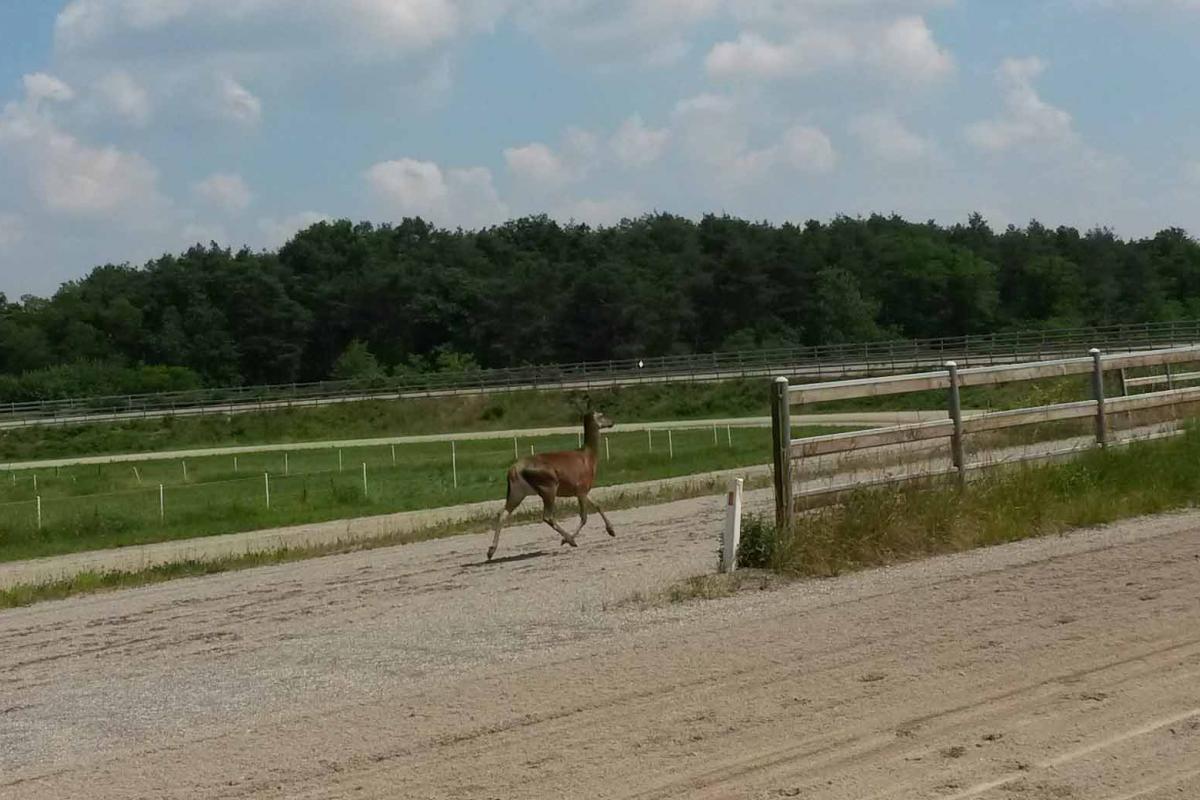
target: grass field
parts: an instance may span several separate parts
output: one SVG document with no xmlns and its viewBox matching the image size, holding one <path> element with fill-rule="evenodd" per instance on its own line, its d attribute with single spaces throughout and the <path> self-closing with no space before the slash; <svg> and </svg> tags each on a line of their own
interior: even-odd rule
<svg viewBox="0 0 1200 800">
<path fill-rule="evenodd" d="M 1091 451 L 1068 463 L 1020 466 L 990 474 L 959 491 L 951 482 L 938 480 L 902 488 L 870 488 L 853 493 L 838 505 L 798 515 L 791 529 L 781 534 L 759 517 L 744 525 L 742 554 L 747 565 L 770 567 L 781 573 L 802 576 L 830 576 L 862 568 L 1059 533 L 1133 517 L 1192 507 L 1200 503 L 1200 429 L 1193 424 L 1182 436 L 1167 440 L 1134 443 L 1120 449 Z"/>
<path fill-rule="evenodd" d="M 0 562 L 88 550 L 476 502 L 503 499 L 505 470 L 514 459 L 514 441 L 510 439 L 460 442 L 453 447 L 443 443 L 281 453 L 114 464 L 0 474 Z M 764 463 L 769 458 L 769 429 L 720 429 L 715 439 L 713 430 L 665 432 L 611 434 L 599 468 L 598 485 L 612 485 L 679 476 Z M 574 435 L 521 439 L 516 446 L 521 454 L 576 448 L 579 439 Z M 565 503 L 561 513 L 573 513 L 573 503 Z M 38 496 L 41 500 L 41 524 L 38 528 Z M 798 437 L 816 432 L 800 429 Z"/>
<path fill-rule="evenodd" d="M 74 426 L 53 426 L 0 431 L 0 463 L 105 454 L 149 452 L 208 447 L 269 444 L 575 425 L 583 405 L 591 403 L 616 421 L 626 423 L 769 415 L 769 381 L 759 379 L 690 385 L 670 384 L 618 388 L 579 393 L 540 391 L 423 400 L 379 401 L 244 414 L 170 418 Z M 1074 377 L 998 387 L 969 387 L 962 392 L 963 407 L 994 410 L 1088 398 L 1088 376 Z M 804 414 L 840 411 L 943 409 L 946 400 L 944 391 L 820 404 L 796 410 Z"/>
</svg>

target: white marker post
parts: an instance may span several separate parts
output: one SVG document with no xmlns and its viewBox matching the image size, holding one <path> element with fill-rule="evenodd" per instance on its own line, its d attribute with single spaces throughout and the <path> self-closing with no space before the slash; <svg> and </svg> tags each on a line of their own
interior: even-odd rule
<svg viewBox="0 0 1200 800">
<path fill-rule="evenodd" d="M 672 430 L 667 430 L 668 435 L 669 455 L 669 459 L 673 459 L 673 439 Z"/>
<path fill-rule="evenodd" d="M 396 455 L 395 446 L 394 443 L 391 447 L 391 455 L 392 467 L 396 466 Z"/>
<path fill-rule="evenodd" d="M 165 488 L 163 484 L 160 484 L 159 489 L 159 500 L 160 522 L 161 523 L 165 522 Z"/>
<path fill-rule="evenodd" d="M 264 473 L 265 496 L 266 502 L 266 506 L 268 509 L 271 507 L 270 484 L 269 477 L 269 473 Z"/>
<path fill-rule="evenodd" d="M 182 460 L 183 481 L 186 483 L 188 480 L 188 472 L 187 467 L 186 460 Z"/>
<path fill-rule="evenodd" d="M 604 437 L 605 446 L 606 460 L 610 461 L 611 459 L 610 447 L 609 440 L 609 436 Z"/>
<path fill-rule="evenodd" d="M 37 529 L 40 531 L 42 528 L 42 500 L 39 494 L 36 499 L 37 513 Z"/>
<path fill-rule="evenodd" d="M 234 471 L 236 475 L 239 471 L 239 460 L 238 456 L 234 456 Z"/>
<path fill-rule="evenodd" d="M 368 497 L 368 489 L 367 466 L 365 462 L 362 465 L 362 477 L 364 494 L 364 498 Z"/>
<path fill-rule="evenodd" d="M 135 466 L 133 469 L 137 482 L 140 486 L 142 484 L 142 480 L 139 469 Z"/>
<path fill-rule="evenodd" d="M 648 448 L 648 452 L 653 452 L 652 437 L 652 430 L 648 429 L 647 430 Z"/>
<path fill-rule="evenodd" d="M 338 453 L 339 472 L 344 471 L 343 458 L 343 451 L 339 448 Z"/>
<path fill-rule="evenodd" d="M 451 443 L 452 449 L 452 471 L 454 488 L 458 489 L 458 483 L 456 459 L 456 444 L 453 440 Z"/>
<path fill-rule="evenodd" d="M 722 543 L 720 573 L 731 574 L 737 570 L 737 553 L 740 541 L 742 506 L 743 478 L 732 479 L 727 499 L 726 519 Z"/>
<path fill-rule="evenodd" d="M 719 441 L 718 430 L 716 425 L 714 425 L 712 430 L 714 442 L 714 447 L 719 446 Z"/>
<path fill-rule="evenodd" d="M 727 426 L 727 438 L 728 446 L 732 449 L 732 443 L 731 426 Z"/>
<path fill-rule="evenodd" d="M 520 458 L 518 446 L 518 441 L 515 436 L 513 440 L 514 448 L 514 458 L 515 460 Z"/>
<path fill-rule="evenodd" d="M 286 451 L 284 454 L 284 473 L 286 477 L 290 474 L 289 455 Z"/>
</svg>

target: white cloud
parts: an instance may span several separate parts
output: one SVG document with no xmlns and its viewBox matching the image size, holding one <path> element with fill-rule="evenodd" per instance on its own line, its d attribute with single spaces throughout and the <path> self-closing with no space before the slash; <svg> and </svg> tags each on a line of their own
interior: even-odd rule
<svg viewBox="0 0 1200 800">
<path fill-rule="evenodd" d="M 870 155 L 881 160 L 893 162 L 908 162 L 922 160 L 930 157 L 934 151 L 932 143 L 925 138 L 909 130 L 903 123 L 890 113 L 873 113 L 860 116 L 853 120 L 850 127 L 851 131 Z"/>
<path fill-rule="evenodd" d="M 755 33 L 743 32 L 736 41 L 717 43 L 709 53 L 705 63 L 708 74 L 715 78 L 748 78 L 775 79 L 809 74 L 826 68 L 848 64 L 856 58 L 856 47 L 848 37 L 832 31 L 810 30 L 783 44 L 776 44 Z"/>
<path fill-rule="evenodd" d="M 239 174 L 227 173 L 216 173 L 195 184 L 192 189 L 198 197 L 207 203 L 229 213 L 241 212 L 248 208 L 253 199 L 253 195 L 243 178 Z"/>
<path fill-rule="evenodd" d="M 24 102 L 10 102 L 0 113 L 0 149 L 14 157 L 26 173 L 31 189 L 48 211 L 73 215 L 118 218 L 139 225 L 153 224 L 167 204 L 157 189 L 158 172 L 144 157 L 109 146 L 95 146 L 84 143 L 62 129 L 43 111 L 42 100 L 67 96 L 56 82 L 33 76 L 34 80 L 26 80 L 27 94 Z"/>
<path fill-rule="evenodd" d="M 68 102 L 74 99 L 75 93 L 66 83 L 54 76 L 39 72 L 25 75 L 22 80 L 26 98 L 31 105 L 36 107 L 44 100 L 56 102 Z"/>
<path fill-rule="evenodd" d="M 649 129 L 638 114 L 626 119 L 610 139 L 609 145 L 615 157 L 622 165 L 633 168 L 645 167 L 657 161 L 663 153 L 670 138 L 670 131 L 665 129 Z"/>
<path fill-rule="evenodd" d="M 689 36 L 696 27 L 721 12 L 727 0 L 519 0 L 513 3 L 513 12 L 518 24 L 548 46 L 568 55 L 608 66 L 675 64 L 690 48 Z"/>
<path fill-rule="evenodd" d="M 770 24 L 758 18 L 756 25 L 770 31 L 769 36 L 755 30 L 744 30 L 735 41 L 719 42 L 710 51 L 705 61 L 707 73 L 715 79 L 745 79 L 772 80 L 803 77 L 830 70 L 846 71 L 853 68 L 878 74 L 891 81 L 920 84 L 934 82 L 953 72 L 955 63 L 949 52 L 939 46 L 924 19 L 918 16 L 884 17 L 881 3 L 880 13 L 861 19 L 852 8 L 830 6 L 815 14 L 810 7 L 803 24 L 789 25 Z"/>
<path fill-rule="evenodd" d="M 333 219 L 328 215 L 313 211 L 305 211 L 282 218 L 264 218 L 259 220 L 258 225 L 259 232 L 262 237 L 262 246 L 269 249 L 276 249 L 281 247 L 293 238 L 298 232 L 306 229 L 317 223 Z"/>
<path fill-rule="evenodd" d="M 811 173 L 828 173 L 836 167 L 836 153 L 829 137 L 822 131 L 813 127 L 800 125 L 791 128 L 784 132 L 774 152 L 775 158 L 781 163 L 801 171 Z"/>
<path fill-rule="evenodd" d="M 248 126 L 257 125 L 262 117 L 262 104 L 259 98 L 230 76 L 221 76 L 218 80 L 217 88 L 213 98 L 213 110 L 216 115 L 230 121 Z"/>
<path fill-rule="evenodd" d="M 6 249 L 18 243 L 25 237 L 26 229 L 26 223 L 23 217 L 15 214 L 0 212 L 0 249 Z"/>
<path fill-rule="evenodd" d="M 966 131 L 968 142 L 985 151 L 1000 152 L 1025 144 L 1068 144 L 1077 140 L 1070 114 L 1044 101 L 1036 91 L 1033 82 L 1045 69 L 1045 62 L 1038 58 L 1006 59 L 997 72 L 997 80 L 1004 99 L 1005 113 L 995 118 L 970 124 Z"/>
<path fill-rule="evenodd" d="M 827 173 L 835 168 L 837 160 L 836 150 L 826 133 L 815 127 L 799 124 L 788 128 L 770 144 L 756 147 L 751 144 L 752 132 L 749 116 L 733 97 L 707 94 L 683 100 L 677 104 L 674 115 L 674 132 L 681 142 L 684 155 L 693 161 L 715 170 L 719 181 L 734 184 L 760 179 L 774 168 L 788 168 L 812 174 Z"/>
<path fill-rule="evenodd" d="M 902 79 L 924 82 L 936 81 L 954 72 L 954 61 L 949 52 L 939 46 L 924 19 L 917 17 L 904 17 L 890 24 L 883 33 L 880 48 L 872 50 L 869 59 L 888 75 Z"/>
<path fill-rule="evenodd" d="M 96 85 L 97 92 L 104 106 L 130 124 L 140 127 L 149 123 L 152 113 L 152 105 L 147 91 L 125 70 L 117 69 L 104 76 Z"/>
<path fill-rule="evenodd" d="M 501 222 L 507 214 L 507 208 L 500 200 L 494 187 L 491 172 L 483 167 L 444 170 L 436 163 L 406 158 L 375 164 L 367 170 L 364 177 L 372 193 L 388 213 L 398 216 L 418 216 L 441 225 L 475 228 Z"/>
<path fill-rule="evenodd" d="M 503 153 L 509 171 L 520 181 L 551 189 L 561 188 L 573 180 L 573 172 L 564 160 L 548 146 L 538 141 L 524 146 L 505 149 Z"/>
</svg>

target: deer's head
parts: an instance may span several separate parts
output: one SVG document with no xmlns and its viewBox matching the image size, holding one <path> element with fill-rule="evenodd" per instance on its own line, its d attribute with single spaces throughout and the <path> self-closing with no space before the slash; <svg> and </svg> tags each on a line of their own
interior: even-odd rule
<svg viewBox="0 0 1200 800">
<path fill-rule="evenodd" d="M 602 429 L 613 428 L 614 422 L 600 411 L 593 410 L 584 415 L 585 423 L 589 422 L 593 422 L 597 428 Z"/>
</svg>

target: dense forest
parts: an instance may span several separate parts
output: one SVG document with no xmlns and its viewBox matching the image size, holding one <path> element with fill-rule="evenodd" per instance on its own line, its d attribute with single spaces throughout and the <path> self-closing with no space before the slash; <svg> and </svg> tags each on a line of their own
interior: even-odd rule
<svg viewBox="0 0 1200 800">
<path fill-rule="evenodd" d="M 211 244 L 137 266 L 104 265 L 49 298 L 0 299 L 0 400 L 218 385 L 290 382 L 342 377 L 866 340 L 1200 317 L 1200 244 L 1175 228 L 1144 240 L 1126 241 L 1105 230 L 1050 229 L 1036 222 L 996 233 L 979 215 L 951 227 L 887 217 L 775 225 L 713 215 L 694 221 L 662 213 L 599 229 L 532 216 L 480 231 L 446 231 L 412 218 L 393 225 L 318 223 L 275 252 L 230 251 Z"/>
</svg>

